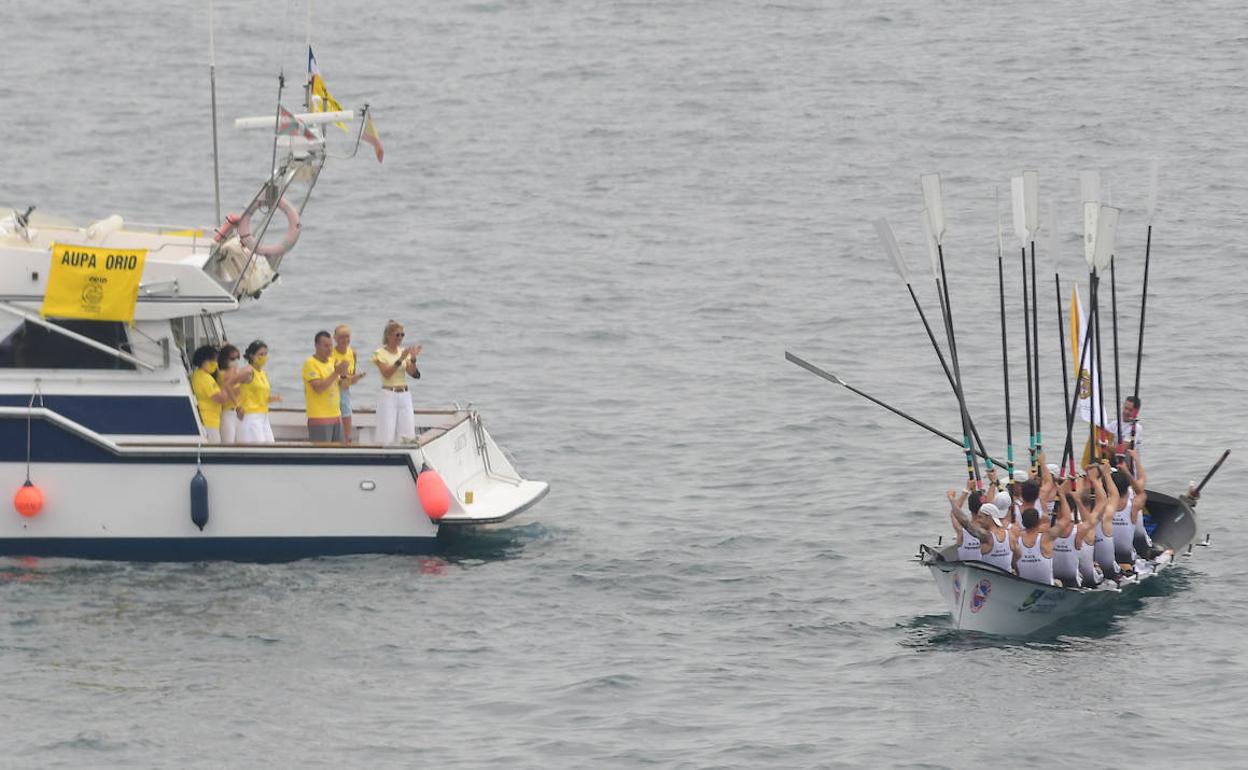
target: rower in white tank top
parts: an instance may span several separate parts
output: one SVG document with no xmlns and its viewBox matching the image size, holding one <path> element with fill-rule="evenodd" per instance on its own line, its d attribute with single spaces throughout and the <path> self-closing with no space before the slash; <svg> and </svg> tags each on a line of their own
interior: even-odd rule
<svg viewBox="0 0 1248 770">
<path fill-rule="evenodd" d="M 1093 551 L 1093 559 L 1104 575 L 1112 577 L 1117 575 L 1120 571 L 1116 559 L 1113 534 L 1106 535 L 1104 531 L 1104 522 L 1095 529 L 1095 541 Z"/>
<path fill-rule="evenodd" d="M 1054 573 L 1052 557 L 1045 557 L 1042 550 L 1043 540 L 1043 532 L 1037 531 L 1023 532 L 1018 539 L 1020 554 L 1017 565 L 1018 576 L 1022 578 L 1036 581 L 1048 585 L 1052 585 Z M 1035 538 L 1032 546 L 1027 545 L 1027 538 Z"/>
<path fill-rule="evenodd" d="M 1080 583 L 1079 552 L 1080 548 L 1076 540 L 1079 527 L 1072 525 L 1069 534 L 1065 537 L 1055 537 L 1053 541 L 1052 570 L 1054 577 L 1062 581 L 1066 587 L 1078 587 Z"/>
<path fill-rule="evenodd" d="M 1014 553 L 1009 532 L 1002 529 L 992 533 L 991 551 L 981 556 L 981 561 L 998 567 L 1007 572 L 1012 572 Z"/>
<path fill-rule="evenodd" d="M 1117 562 L 1131 564 L 1135 562 L 1136 556 L 1133 545 L 1135 534 L 1135 524 L 1132 520 L 1132 502 L 1133 494 L 1132 490 L 1128 490 L 1123 507 L 1114 513 L 1112 519 L 1114 556 Z"/>
<path fill-rule="evenodd" d="M 981 541 L 967 530 L 962 530 L 960 537 L 962 541 L 958 544 L 957 551 L 959 561 L 981 561 Z"/>
</svg>

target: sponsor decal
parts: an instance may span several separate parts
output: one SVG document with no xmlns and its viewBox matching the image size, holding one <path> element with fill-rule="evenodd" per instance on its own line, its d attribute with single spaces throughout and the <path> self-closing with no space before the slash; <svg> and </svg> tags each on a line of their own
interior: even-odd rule
<svg viewBox="0 0 1248 770">
<path fill-rule="evenodd" d="M 1053 612 L 1057 604 L 1066 601 L 1067 594 L 1061 590 L 1046 591 L 1046 589 L 1034 589 L 1016 610 L 1020 612 L 1030 612 L 1034 614 L 1049 614 Z"/>
<path fill-rule="evenodd" d="M 985 606 L 992 589 L 991 581 L 986 578 L 979 581 L 974 590 L 971 601 L 971 610 L 973 614 L 978 612 Z"/>
</svg>

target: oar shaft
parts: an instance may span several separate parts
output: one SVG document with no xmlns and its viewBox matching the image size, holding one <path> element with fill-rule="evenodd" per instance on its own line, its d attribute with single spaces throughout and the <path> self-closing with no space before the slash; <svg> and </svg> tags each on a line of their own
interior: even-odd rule
<svg viewBox="0 0 1248 770">
<path fill-rule="evenodd" d="M 941 279 L 939 283 L 944 293 L 944 312 L 951 359 L 962 418 L 965 453 L 968 461 L 968 476 L 971 481 L 978 482 L 981 477 L 977 459 L 971 451 L 969 436 L 970 414 L 966 403 L 958 356 L 947 277 L 943 255 L 943 247 L 938 243 L 937 248 Z"/>
<path fill-rule="evenodd" d="M 1066 360 L 1065 340 L 1066 330 L 1063 309 L 1061 291 L 1060 274 L 1055 270 L 1055 289 L 1060 357 L 1062 365 L 1064 404 L 1070 402 L 1070 392 L 1067 361 Z M 1065 457 L 1071 452 L 1069 432 L 1065 440 L 1062 468 L 1066 468 Z"/>
<path fill-rule="evenodd" d="M 1035 241 L 1031 240 L 1031 281 L 1032 301 L 1031 305 L 1032 317 L 1033 352 L 1034 358 L 1033 366 L 1034 376 L 1035 406 L 1035 440 L 1037 455 L 1042 451 L 1041 402 L 1040 363 L 1040 351 L 1038 317 L 1038 281 L 1036 275 L 1036 264 Z"/>
<path fill-rule="evenodd" d="M 1116 298 L 1115 259 L 1111 259 L 1110 265 L 1111 279 L 1111 312 L 1113 335 L 1114 372 L 1115 392 L 1115 410 L 1122 410 L 1122 400 L 1120 384 L 1118 321 Z M 1123 440 L 1121 418 L 1115 420 L 1116 430 L 1116 440 L 1119 445 Z"/>
<path fill-rule="evenodd" d="M 926 332 L 948 381 L 960 403 L 961 409 L 961 396 L 953 374 L 937 341 L 915 292 L 911 284 L 907 281 L 906 286 Z M 981 455 L 986 451 L 983 443 L 973 422 L 968 416 L 968 420 L 970 432 Z"/>
<path fill-rule="evenodd" d="M 1026 249 L 1022 248 L 1020 252 L 1021 256 L 1023 287 L 1023 312 L 1025 332 L 1025 348 L 1028 402 L 1029 464 L 1034 469 L 1036 463 L 1035 442 L 1035 425 L 1034 384 L 1032 368 L 1032 358 L 1030 324 L 1030 303 L 1028 285 Z"/>
<path fill-rule="evenodd" d="M 856 394 L 899 416 L 941 438 L 958 446 L 964 446 L 962 442 L 951 435 L 928 424 L 845 382 L 838 377 L 810 363 L 791 353 L 786 351 L 785 359 L 824 379 L 839 385 Z M 979 454 L 986 460 L 990 460 L 1001 465 L 1000 461 L 985 454 Z"/>
<path fill-rule="evenodd" d="M 1151 237 L 1152 225 L 1150 224 L 1147 230 L 1143 283 L 1143 289 L 1141 303 L 1141 309 L 1134 388 L 1132 394 L 1138 397 L 1140 390 L 1140 378 L 1142 362 L 1142 354 L 1148 291 L 1148 281 L 1151 250 Z"/>
<path fill-rule="evenodd" d="M 1012 480 L 1014 469 L 1012 434 L 1011 401 L 1010 395 L 1009 376 L 1008 336 L 1004 295 L 1004 280 L 1003 257 L 999 252 L 998 257 L 999 289 L 999 295 L 1001 326 L 1003 377 L 1007 442 L 1007 468 L 1009 476 Z"/>
<path fill-rule="evenodd" d="M 1207 473 L 1195 490 L 1197 496 L 1200 494 L 1206 484 L 1219 469 L 1230 454 L 1230 449 L 1225 450 L 1220 458 Z"/>
</svg>

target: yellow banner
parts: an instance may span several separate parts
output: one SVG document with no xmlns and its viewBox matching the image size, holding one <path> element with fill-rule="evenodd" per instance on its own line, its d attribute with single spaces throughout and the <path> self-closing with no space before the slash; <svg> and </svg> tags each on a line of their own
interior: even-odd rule
<svg viewBox="0 0 1248 770">
<path fill-rule="evenodd" d="M 123 250 L 53 243 L 52 248 L 51 267 L 41 312 L 43 316 L 133 323 L 135 308 L 147 250 Z"/>
</svg>

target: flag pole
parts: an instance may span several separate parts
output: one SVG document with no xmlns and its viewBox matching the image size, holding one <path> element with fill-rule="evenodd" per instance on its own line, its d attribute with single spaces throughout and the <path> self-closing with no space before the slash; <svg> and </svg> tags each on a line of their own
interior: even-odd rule
<svg viewBox="0 0 1248 770">
<path fill-rule="evenodd" d="M 1091 320 L 1090 316 L 1085 318 L 1083 339 L 1076 374 L 1076 387 L 1070 397 L 1066 417 L 1066 453 L 1063 457 L 1063 467 L 1069 458 L 1070 463 L 1075 464 L 1076 460 L 1073 452 L 1073 422 L 1082 388 L 1083 374 L 1087 367 L 1092 336 L 1090 332 Z M 1088 275 L 1092 286 L 1095 291 L 1095 273 L 1093 268 Z M 1089 371 L 1089 398 L 1091 398 L 1091 376 Z M 1094 418 L 1089 407 L 1089 423 L 1093 422 Z M 1072 310 L 1072 321 L 1076 312 Z"/>
<path fill-rule="evenodd" d="M 222 222 L 219 174 L 219 155 L 217 106 L 215 74 L 215 57 L 214 6 L 213 1 L 209 0 L 208 7 L 208 15 L 210 66 L 210 81 L 212 124 L 213 154 L 213 171 L 215 214 L 214 222 L 219 226 Z"/>
</svg>

